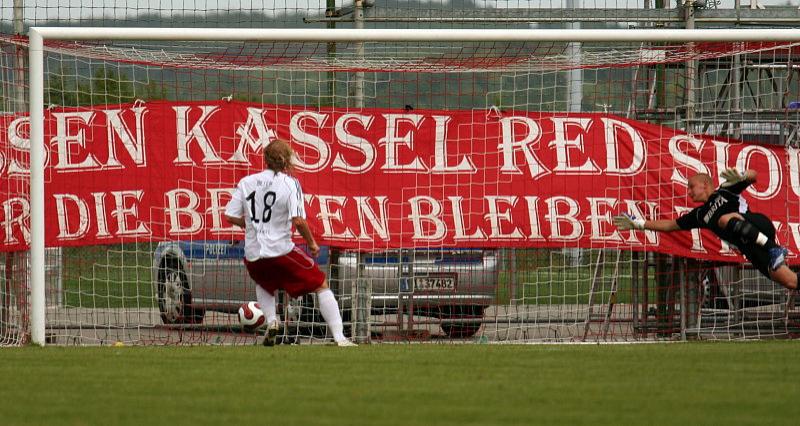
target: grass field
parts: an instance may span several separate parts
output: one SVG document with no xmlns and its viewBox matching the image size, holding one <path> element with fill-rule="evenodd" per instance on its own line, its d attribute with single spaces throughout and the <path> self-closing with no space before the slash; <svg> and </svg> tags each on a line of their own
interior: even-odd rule
<svg viewBox="0 0 800 426">
<path fill-rule="evenodd" d="M 299 425 L 448 424 L 457 425 L 518 424 L 679 424 L 685 426 L 699 424 L 798 424 L 800 418 L 800 342 L 778 342 L 695 344 L 493 346 L 489 345 L 377 345 L 346 349 L 327 346 L 243 347 L 194 347 L 6 348 L 0 350 L 0 425 L 189 425 L 220 424 Z"/>
</svg>

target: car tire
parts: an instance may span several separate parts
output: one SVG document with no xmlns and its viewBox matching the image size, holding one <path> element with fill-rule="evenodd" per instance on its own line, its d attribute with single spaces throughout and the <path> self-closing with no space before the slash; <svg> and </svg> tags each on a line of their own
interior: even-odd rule
<svg viewBox="0 0 800 426">
<path fill-rule="evenodd" d="M 444 320 L 451 319 L 465 320 L 474 318 L 476 322 L 460 322 L 454 323 L 442 322 L 441 327 L 445 334 L 451 338 L 469 338 L 473 336 L 478 332 L 482 325 L 482 320 L 486 306 L 466 305 L 458 305 L 456 306 L 442 307 L 440 311 L 439 317 Z"/>
<path fill-rule="evenodd" d="M 162 263 L 158 273 L 157 298 L 160 315 L 164 324 L 198 324 L 202 323 L 205 313 L 203 309 L 196 309 L 192 307 L 192 296 L 188 279 L 180 262 L 174 258 L 167 258 Z"/>
</svg>

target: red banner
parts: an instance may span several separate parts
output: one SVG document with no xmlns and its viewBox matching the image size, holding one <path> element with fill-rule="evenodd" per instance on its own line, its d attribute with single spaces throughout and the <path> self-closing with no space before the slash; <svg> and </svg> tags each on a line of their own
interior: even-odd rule
<svg viewBox="0 0 800 426">
<path fill-rule="evenodd" d="M 209 240 L 239 238 L 243 235 L 224 221 L 223 210 L 238 179 L 262 168 L 261 148 L 276 137 L 290 140 L 297 153 L 297 174 L 304 188 L 309 221 L 321 244 L 370 250 L 398 247 L 627 247 L 716 260 L 735 259 L 737 255 L 707 231 L 664 233 L 616 231 L 610 217 L 625 211 L 650 218 L 673 218 L 694 206 L 686 195 L 686 178 L 699 171 L 716 176 L 727 166 L 757 169 L 759 181 L 745 192 L 752 210 L 767 214 L 777 225 L 779 242 L 798 252 L 800 179 L 798 151 L 688 135 L 670 129 L 604 114 L 598 114 L 462 111 L 319 108 L 216 101 L 183 103 L 157 102 L 86 108 L 55 108 L 46 112 L 46 245 L 60 246 L 182 239 Z M 29 244 L 28 158 L 29 122 L 26 116 L 1 116 L 0 127 L 2 191 L 0 195 L 3 251 L 20 250 Z"/>
</svg>

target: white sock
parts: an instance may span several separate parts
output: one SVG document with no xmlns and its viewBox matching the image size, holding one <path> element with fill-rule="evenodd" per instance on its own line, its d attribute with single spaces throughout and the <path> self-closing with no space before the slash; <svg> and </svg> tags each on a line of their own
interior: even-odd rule
<svg viewBox="0 0 800 426">
<path fill-rule="evenodd" d="M 331 289 L 326 289 L 317 293 L 319 302 L 319 307 L 322 315 L 332 333 L 333 337 L 337 343 L 346 339 L 343 333 L 343 325 L 338 304 Z"/>
<path fill-rule="evenodd" d="M 271 323 L 273 321 L 277 320 L 276 307 L 276 301 L 274 296 L 260 286 L 256 284 L 256 294 L 257 300 L 261 308 L 265 315 L 267 324 Z"/>
</svg>

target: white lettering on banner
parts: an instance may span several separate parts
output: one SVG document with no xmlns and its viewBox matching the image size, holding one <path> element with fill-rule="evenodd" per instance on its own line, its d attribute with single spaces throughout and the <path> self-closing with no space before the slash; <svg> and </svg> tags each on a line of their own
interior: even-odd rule
<svg viewBox="0 0 800 426">
<path fill-rule="evenodd" d="M 345 206 L 347 201 L 347 197 L 341 196 L 317 195 L 317 198 L 320 212 L 317 217 L 320 219 L 323 225 L 323 237 L 331 239 L 342 239 L 347 240 L 355 238 L 352 232 L 347 226 L 341 233 L 334 233 L 334 229 L 333 219 L 343 225 L 342 210 Z"/>
<path fill-rule="evenodd" d="M 378 203 L 379 213 L 377 216 L 369 203 L 370 197 L 358 197 L 357 195 L 354 199 L 356 204 L 358 215 L 360 233 L 358 238 L 361 240 L 373 241 L 371 235 L 367 232 L 366 221 L 368 221 L 379 238 L 385 241 L 390 240 L 386 211 L 388 200 L 387 196 L 374 196 L 375 199 Z"/>
<path fill-rule="evenodd" d="M 796 247 L 800 247 L 800 223 L 788 223 L 791 238 L 793 239 L 795 248 Z"/>
<path fill-rule="evenodd" d="M 6 154 L 7 158 L 8 176 L 12 177 L 27 176 L 30 172 L 28 167 L 17 162 L 12 153 L 28 153 L 30 149 L 30 140 L 23 137 L 23 128 L 27 127 L 29 130 L 30 122 L 29 117 L 18 117 L 11 122 L 7 129 L 7 136 L 11 149 L 1 154 L 0 155 Z M 48 158 L 50 154 L 49 150 L 44 150 L 45 159 L 43 163 L 48 164 Z"/>
<path fill-rule="evenodd" d="M 253 152 L 260 154 L 263 148 L 267 146 L 271 141 L 277 138 L 276 134 L 272 129 L 268 127 L 265 119 L 263 115 L 264 110 L 260 108 L 247 107 L 247 120 L 243 125 L 237 126 L 235 132 L 240 137 L 234 153 L 227 161 L 232 163 L 251 164 L 244 148 L 248 148 Z M 253 131 L 255 131 L 255 139 L 253 136 Z"/>
<path fill-rule="evenodd" d="M 463 212 L 461 204 L 463 197 L 459 196 L 450 196 L 449 198 L 453 214 L 454 226 L 455 230 L 453 238 L 457 241 L 470 240 L 486 241 L 486 236 L 478 226 L 472 235 L 466 235 L 466 231 L 464 223 Z"/>
<path fill-rule="evenodd" d="M 141 200 L 144 194 L 144 190 L 127 190 L 123 191 L 113 191 L 110 193 L 114 196 L 116 207 L 112 214 L 117 220 L 118 227 L 117 236 L 145 236 L 150 234 L 150 231 L 144 222 L 139 221 L 138 204 Z M 128 220 L 129 215 L 137 226 L 129 229 Z M 127 206 L 130 199 L 132 201 L 131 205 Z"/>
<path fill-rule="evenodd" d="M 693 228 L 690 232 L 692 243 L 690 250 L 694 252 L 702 253 L 706 253 L 708 251 L 703 247 L 701 228 Z M 675 209 L 678 218 L 692 210 L 692 208 L 688 207 L 684 207 L 676 206 Z"/>
<path fill-rule="evenodd" d="M 538 206 L 539 196 L 525 196 L 527 206 L 528 216 L 531 231 L 528 236 L 529 241 L 530 240 L 542 241 L 546 239 L 542 235 L 539 218 Z"/>
<path fill-rule="evenodd" d="M 13 197 L 7 199 L 2 202 L 2 208 L 4 216 L 2 223 L 5 234 L 4 243 L 8 245 L 20 243 L 14 235 L 14 229 L 18 228 L 23 238 L 23 243 L 30 244 L 30 231 L 26 224 L 30 216 L 30 204 L 27 199 L 19 197 Z"/>
<path fill-rule="evenodd" d="M 516 166 L 516 151 L 519 150 L 523 152 L 531 178 L 535 180 L 542 175 L 550 172 L 550 170 L 543 166 L 534 153 L 534 147 L 540 140 L 542 133 L 540 125 L 532 118 L 521 116 L 514 116 L 512 117 L 505 117 L 500 120 L 501 124 L 501 144 L 497 146 L 501 150 L 503 157 L 503 164 L 500 170 L 501 173 L 516 174 L 520 174 L 524 173 Z M 515 130 L 518 124 L 524 125 L 527 129 L 525 137 L 517 141 Z"/>
<path fill-rule="evenodd" d="M 95 205 L 95 212 L 97 220 L 97 226 L 98 228 L 96 237 L 101 239 L 106 238 L 111 238 L 112 236 L 109 231 L 106 217 L 105 200 L 106 192 L 96 192 L 92 194 Z"/>
<path fill-rule="evenodd" d="M 292 116 L 290 123 L 290 133 L 292 140 L 303 147 L 302 149 L 296 149 L 295 164 L 298 170 L 309 172 L 318 172 L 324 169 L 327 165 L 330 159 L 330 147 L 324 140 L 319 137 L 305 131 L 304 124 L 307 121 L 312 121 L 316 126 L 316 132 L 320 133 L 329 115 L 307 111 L 298 113 Z M 318 162 L 310 164 L 304 162 L 303 158 L 307 157 L 305 150 L 307 148 L 313 152 L 310 157 L 319 156 Z"/>
<path fill-rule="evenodd" d="M 447 229 L 446 225 L 440 218 L 442 211 L 442 207 L 438 201 L 432 197 L 426 196 L 416 196 L 408 200 L 411 210 L 411 214 L 407 217 L 412 221 L 414 232 L 412 239 L 416 240 L 431 241 L 442 241 L 446 236 Z M 428 234 L 424 234 L 424 223 L 431 224 L 434 228 L 432 233 Z M 429 213 L 422 213 L 422 204 L 429 206 Z"/>
<path fill-rule="evenodd" d="M 554 240 L 565 241 L 578 240 L 583 233 L 583 225 L 577 217 L 580 212 L 580 207 L 576 200 L 566 196 L 555 196 L 544 200 L 548 208 L 546 218 L 550 221 L 551 231 L 550 239 Z M 564 222 L 571 226 L 572 231 L 567 234 L 562 234 L 560 223 Z M 559 206 L 568 206 L 567 212 L 559 213 Z"/>
<path fill-rule="evenodd" d="M 573 152 L 585 153 L 584 148 L 584 136 L 592 122 L 592 118 L 562 117 L 552 117 L 551 120 L 555 127 L 555 133 L 554 138 L 547 146 L 556 148 L 557 165 L 553 169 L 554 172 L 560 172 L 566 174 L 591 174 L 593 175 L 601 173 L 600 167 L 589 157 L 581 166 L 573 166 L 570 154 Z M 567 139 L 567 132 L 570 127 L 578 128 L 580 131 L 574 139 Z"/>
<path fill-rule="evenodd" d="M 689 135 L 677 135 L 669 139 L 668 146 L 668 153 L 672 156 L 675 163 L 671 177 L 673 182 L 688 186 L 688 178 L 697 173 L 705 173 L 710 174 L 708 169 L 699 159 L 687 154 L 681 150 L 682 142 L 694 149 L 696 155 L 699 157 L 699 153 L 703 145 L 703 140 L 695 138 Z M 678 166 L 683 166 L 690 169 L 694 172 L 688 176 L 685 175 L 679 170 L 683 168 Z"/>
<path fill-rule="evenodd" d="M 775 240 L 778 245 L 782 245 L 782 243 L 779 237 L 782 229 L 783 225 L 781 222 L 775 221 L 770 221 L 772 222 L 775 229 Z"/>
<path fill-rule="evenodd" d="M 645 144 L 640 134 L 628 123 L 615 119 L 607 117 L 601 117 L 601 120 L 604 124 L 607 162 L 606 167 L 606 174 L 611 175 L 620 175 L 627 176 L 634 175 L 642 171 L 644 167 L 647 153 Z M 628 167 L 622 169 L 619 163 L 619 150 L 621 142 L 620 133 L 626 134 L 630 139 L 632 144 L 631 149 L 633 153 L 631 163 Z"/>
<path fill-rule="evenodd" d="M 415 131 L 424 119 L 424 115 L 414 114 L 383 114 L 386 121 L 386 135 L 378 141 L 379 145 L 385 145 L 385 164 L 380 168 L 388 173 L 413 172 L 428 172 L 428 168 L 416 155 L 410 163 L 402 164 L 398 163 L 399 159 L 399 146 L 405 146 L 413 152 L 414 138 L 414 132 L 412 129 L 403 135 L 399 135 L 400 128 L 400 124 L 405 123 L 409 123 L 413 125 Z"/>
<path fill-rule="evenodd" d="M 603 235 L 601 231 L 605 226 L 609 226 L 612 222 L 611 213 L 616 207 L 617 200 L 613 198 L 599 198 L 589 197 L 587 200 L 590 206 L 590 213 L 587 217 L 590 223 L 591 235 L 590 239 L 601 241 L 620 241 L 623 239 L 616 230 L 609 235 Z"/>
<path fill-rule="evenodd" d="M 114 141 L 118 138 L 133 161 L 139 167 L 146 166 L 145 145 L 144 117 L 146 113 L 146 109 L 142 107 L 131 108 L 134 114 L 135 135 L 132 135 L 130 130 L 127 125 L 120 117 L 122 110 L 104 110 L 107 122 L 108 158 L 104 168 L 121 168 L 122 166 L 116 157 L 116 153 Z"/>
<path fill-rule="evenodd" d="M 795 197 L 800 197 L 800 150 L 793 148 L 787 148 L 789 181 L 790 186 L 792 193 Z"/>
<path fill-rule="evenodd" d="M 764 146 L 750 145 L 740 151 L 736 163 L 737 169 L 742 170 L 748 169 L 752 157 L 756 154 L 761 154 L 766 158 L 768 172 L 766 176 L 760 175 L 758 181 L 763 183 L 765 176 L 768 180 L 767 188 L 763 191 L 759 191 L 752 185 L 746 189 L 754 198 L 765 200 L 771 199 L 775 196 L 781 185 L 782 181 L 782 173 L 780 161 L 775 155 L 773 151 Z"/>
<path fill-rule="evenodd" d="M 197 208 L 200 204 L 200 197 L 194 192 L 187 189 L 175 189 L 164 193 L 167 200 L 167 205 L 165 212 L 169 218 L 170 228 L 169 232 L 173 235 L 191 235 L 201 230 L 203 226 L 203 217 L 197 212 Z M 183 227 L 181 218 L 188 217 L 190 221 L 189 226 Z M 181 200 L 187 200 L 183 204 Z"/>
<path fill-rule="evenodd" d="M 729 244 L 724 240 L 720 239 L 720 243 L 721 247 L 719 254 L 725 256 L 735 256 L 736 254 L 730 244 Z"/>
<path fill-rule="evenodd" d="M 57 238 L 60 240 L 75 240 L 85 237 L 89 229 L 89 210 L 86 202 L 82 200 L 77 196 L 73 194 L 53 194 L 55 200 L 58 219 L 59 231 Z M 74 231 L 70 231 L 70 217 L 75 215 L 70 215 L 66 203 L 68 201 L 73 204 L 77 210 L 77 218 L 78 226 Z"/>
<path fill-rule="evenodd" d="M 223 226 L 222 218 L 224 215 L 225 208 L 232 197 L 235 190 L 235 188 L 208 188 L 207 190 L 209 194 L 211 206 L 205 212 L 210 215 L 212 220 L 212 228 L 209 230 L 214 233 L 231 232 L 240 232 L 241 228 L 235 225 Z M 224 202 L 220 199 L 225 198 Z"/>
<path fill-rule="evenodd" d="M 502 233 L 502 220 L 513 224 L 510 208 L 501 212 L 500 202 L 513 208 L 516 204 L 518 197 L 514 196 L 485 196 L 488 206 L 489 212 L 483 217 L 489 221 L 491 231 L 489 237 L 493 239 L 521 239 L 523 236 L 516 226 L 510 233 Z"/>
<path fill-rule="evenodd" d="M 218 156 L 210 142 L 209 137 L 204 127 L 205 122 L 209 120 L 219 109 L 219 106 L 212 106 L 200 106 L 201 112 L 200 118 L 189 128 L 189 113 L 192 107 L 188 106 L 178 106 L 172 107 L 176 114 L 177 130 L 177 156 L 173 163 L 177 165 L 196 165 L 191 158 L 189 154 L 190 143 L 194 142 L 199 146 L 203 153 L 203 160 L 200 162 L 204 165 L 220 164 L 224 161 Z"/>
<path fill-rule="evenodd" d="M 474 173 L 477 169 L 468 156 L 462 156 L 462 159 L 457 166 L 449 166 L 447 163 L 448 152 L 447 154 L 447 125 L 452 118 L 448 116 L 442 116 L 437 115 L 433 116 L 436 126 L 435 134 L 434 151 L 435 156 L 434 167 L 430 170 L 435 173 L 457 173 L 461 172 Z"/>
<path fill-rule="evenodd" d="M 52 113 L 56 120 L 56 135 L 50 140 L 56 144 L 58 156 L 58 161 L 54 168 L 58 169 L 65 170 L 100 168 L 100 165 L 92 153 L 86 146 L 86 128 L 92 125 L 92 122 L 95 116 L 95 112 L 91 111 L 75 111 L 77 112 L 57 113 Z M 79 162 L 73 158 L 75 151 L 86 154 L 86 158 Z M 72 127 L 78 127 L 77 131 L 74 134 L 69 132 Z"/>
<path fill-rule="evenodd" d="M 359 123 L 365 131 L 369 130 L 373 122 L 373 117 L 368 115 L 350 114 L 344 114 L 335 122 L 335 130 L 336 136 L 341 145 L 359 151 L 364 157 L 363 163 L 359 165 L 353 165 L 347 162 L 340 153 L 336 155 L 332 165 L 333 171 L 339 171 L 350 174 L 358 174 L 363 173 L 369 170 L 373 167 L 376 160 L 376 155 L 374 146 L 366 139 L 355 136 L 348 132 L 348 128 L 351 123 Z"/>
</svg>

